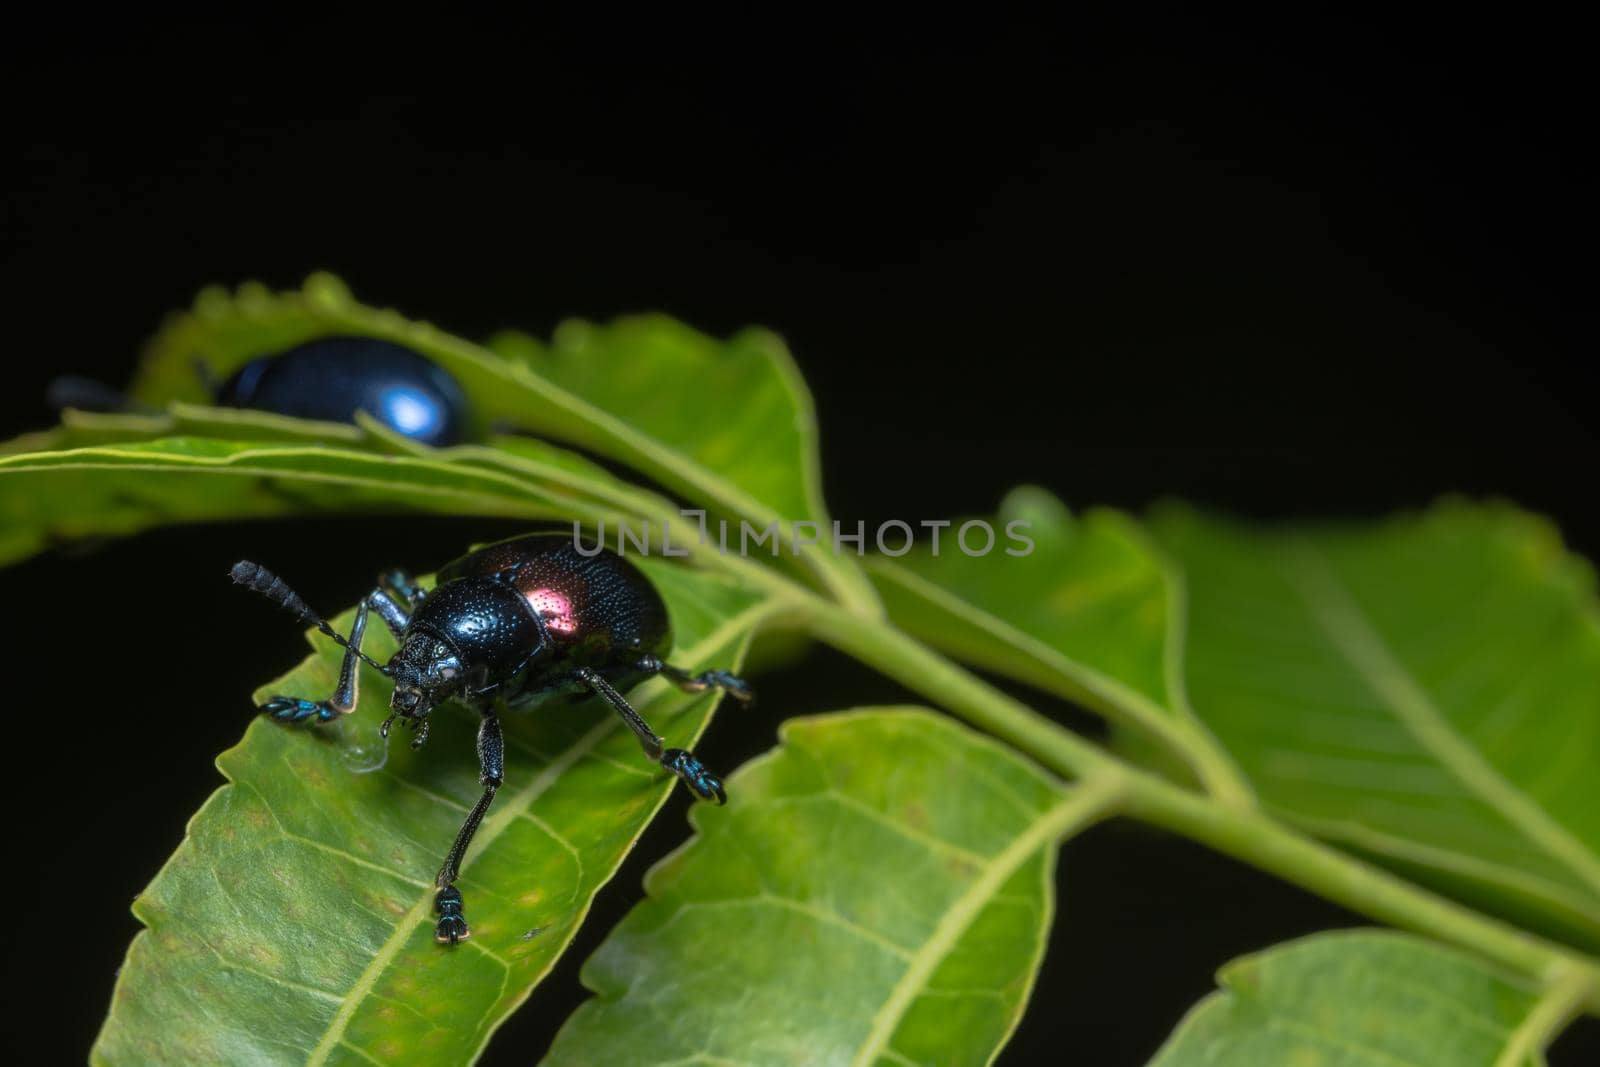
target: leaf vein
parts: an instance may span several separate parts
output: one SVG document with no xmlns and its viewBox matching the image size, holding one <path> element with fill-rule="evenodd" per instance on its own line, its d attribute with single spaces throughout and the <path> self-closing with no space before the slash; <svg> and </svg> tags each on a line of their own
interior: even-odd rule
<svg viewBox="0 0 1600 1067">
<path fill-rule="evenodd" d="M 871 1064 L 889 1045 L 905 1013 L 996 891 L 1029 859 L 1061 837 L 1082 827 L 1105 813 L 1121 792 L 1121 782 L 1113 777 L 1086 780 L 1068 790 L 1057 804 L 1036 814 L 1034 821 L 988 862 L 966 890 L 947 909 L 925 943 L 914 953 L 906 970 L 874 1017 L 872 1028 L 852 1062 L 857 1067 Z"/>
<path fill-rule="evenodd" d="M 978 865 L 988 862 L 990 855 L 963 847 L 911 826 L 845 793 L 833 789 L 825 792 L 771 798 L 765 801 L 766 806 L 777 808 L 801 805 L 834 803 L 846 808 L 862 817 L 928 849 Z"/>
<path fill-rule="evenodd" d="M 1374 692 L 1421 743 L 1470 790 L 1595 890 L 1600 888 L 1600 856 L 1512 783 L 1455 731 L 1448 719 L 1394 655 L 1388 645 L 1315 548 L 1303 542 L 1281 556 L 1287 576 L 1328 638 Z"/>
</svg>

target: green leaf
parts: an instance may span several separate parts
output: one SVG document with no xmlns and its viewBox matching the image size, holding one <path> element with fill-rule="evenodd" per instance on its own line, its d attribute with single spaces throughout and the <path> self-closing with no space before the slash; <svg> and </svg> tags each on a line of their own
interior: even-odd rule
<svg viewBox="0 0 1600 1067">
<path fill-rule="evenodd" d="M 1600 807 L 1594 803 L 1594 769 L 1600 762 L 1600 637 L 1591 568 L 1564 552 L 1551 525 L 1509 507 L 1447 502 L 1427 512 L 1378 523 L 1259 531 L 1174 508 L 1157 515 L 1154 529 L 1185 569 L 1192 599 L 1187 671 L 1194 706 L 1211 731 L 1227 746 L 1271 810 L 1301 827 L 1516 919 L 1591 945 L 1600 944 Z"/>
<path fill-rule="evenodd" d="M 558 1036 L 546 1062 L 555 1065 L 695 1063 L 983 1064 L 992 1060 L 1025 1007 L 1051 916 L 1055 843 L 1096 817 L 1108 796 L 1095 784 L 1067 789 L 1005 748 L 938 715 L 915 709 L 871 709 L 785 722 L 781 746 L 733 775 L 728 808 L 695 811 L 696 838 L 649 873 L 648 894 L 583 968 L 583 981 L 599 995 L 578 1010 Z"/>
<path fill-rule="evenodd" d="M 384 443 L 355 425 L 299 419 L 262 411 L 194 405 L 175 400 L 161 413 L 104 413 L 64 410 L 55 448 L 83 447 L 115 443 L 140 443 L 171 436 L 300 443 L 331 442 L 340 446 L 386 450 Z"/>
<path fill-rule="evenodd" d="M 453 374 L 467 393 L 481 428 L 499 422 L 615 458 L 726 518 L 749 520 L 758 530 L 776 522 L 779 539 L 844 600 L 870 612 L 876 607 L 871 588 L 852 560 L 818 547 L 799 549 L 793 523 L 810 522 L 832 532 L 821 495 L 815 416 L 805 384 L 779 337 L 751 328 L 726 341 L 717 341 L 663 316 L 625 317 L 606 327 L 571 321 L 562 326 L 550 348 L 514 332 L 496 338 L 498 353 L 389 312 L 358 304 L 339 280 L 321 273 L 310 278 L 301 291 L 275 294 L 253 283 L 232 294 L 218 287 L 201 292 L 192 310 L 172 316 L 150 345 L 133 390 L 139 401 L 160 407 L 174 400 L 200 403 L 208 399 L 194 363 L 203 362 L 213 375 L 226 375 L 251 358 L 320 336 L 351 333 L 385 338 L 417 349 Z"/>
<path fill-rule="evenodd" d="M 1575 1012 L 1582 985 L 1557 983 L 1544 992 L 1523 979 L 1497 971 L 1469 955 L 1408 935 L 1373 930 L 1320 934 L 1232 961 L 1218 975 L 1222 988 L 1192 1009 L 1149 1067 L 1400 1067 L 1542 1067 L 1544 1046 Z"/>
<path fill-rule="evenodd" d="M 53 543 L 97 535 L 125 534 L 162 524 L 323 511 L 390 511 L 404 509 L 513 518 L 601 521 L 655 524 L 657 547 L 663 521 L 677 515 L 671 504 L 653 493 L 628 485 L 587 459 L 535 439 L 493 436 L 488 443 L 433 450 L 392 434 L 363 416 L 359 427 L 309 422 L 260 412 L 192 407 L 179 403 L 165 416 L 72 414 L 51 439 L 56 449 L 0 455 L 0 565 L 23 558 Z M 728 570 L 749 574 L 755 566 L 687 538 L 672 543 Z M 149 438 L 152 433 L 179 431 L 191 436 Z"/>
<path fill-rule="evenodd" d="M 504 331 L 489 342 L 493 350 L 632 429 L 630 435 L 585 437 L 592 432 L 575 426 L 561 434 L 606 452 L 620 442 L 637 454 L 620 457 L 661 478 L 674 490 L 717 503 L 723 512 L 765 520 L 827 519 L 821 492 L 815 415 L 810 395 L 782 340 L 770 331 L 749 328 L 721 342 L 663 315 L 624 317 L 604 326 L 571 319 L 560 326 L 548 346 L 521 332 Z"/>
<path fill-rule="evenodd" d="M 148 929 L 133 942 L 92 1060 L 104 1064 L 452 1063 L 472 1061 L 501 1021 L 527 997 L 567 946 L 593 900 L 661 805 L 675 780 L 648 763 L 614 713 L 596 702 L 548 706 L 506 718 L 508 776 L 468 855 L 461 881 L 474 938 L 451 951 L 432 941 L 432 876 L 478 793 L 473 715 L 441 708 L 426 749 L 415 754 L 400 740 L 380 770 L 357 774 L 353 762 L 374 763 L 375 723 L 386 713 L 387 688 L 370 672 L 357 714 L 335 725 L 332 737 L 257 720 L 217 763 L 229 780 L 191 821 L 187 839 L 133 906 Z M 734 667 L 768 606 L 738 586 L 647 560 L 650 576 L 667 599 L 678 640 L 672 661 L 691 668 Z M 689 697 L 656 678 L 632 693 L 640 712 L 675 745 L 689 746 L 704 729 L 716 697 Z M 258 692 L 321 696 L 333 687 L 339 650 L 321 640 L 314 656 Z M 368 631 L 376 656 L 393 651 L 388 634 Z M 212 713 L 246 715 L 248 708 L 217 708 Z"/>
<path fill-rule="evenodd" d="M 968 555 L 959 544 L 960 521 L 899 559 L 871 558 L 869 568 L 894 624 L 950 654 L 1078 702 L 1163 742 L 1217 797 L 1243 804 L 1249 790 L 1188 706 L 1181 666 L 1184 621 L 1183 584 L 1132 519 L 1102 508 L 1075 518 L 1058 499 L 1043 490 L 1026 486 L 1010 492 L 989 524 L 997 538 L 988 554 Z M 1013 529 L 1033 542 L 1031 551 L 1006 536 Z M 970 542 L 976 549 L 984 537 L 974 530 Z"/>
<path fill-rule="evenodd" d="M 540 479 L 450 462 L 448 457 L 393 456 L 316 444 L 256 442 L 180 437 L 0 457 L 0 563 L 16 561 L 56 542 L 96 535 L 128 534 L 160 524 L 329 511 L 392 511 L 399 507 L 434 512 L 543 520 L 575 514 L 591 518 L 619 512 L 596 498 L 617 483 L 597 468 L 585 475 L 573 470 L 564 458 L 552 454 Z"/>
</svg>

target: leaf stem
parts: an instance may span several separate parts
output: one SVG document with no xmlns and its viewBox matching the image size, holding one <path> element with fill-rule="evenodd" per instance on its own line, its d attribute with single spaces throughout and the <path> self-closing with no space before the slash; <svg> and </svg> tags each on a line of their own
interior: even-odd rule
<svg viewBox="0 0 1600 1067">
<path fill-rule="evenodd" d="M 1549 985 L 1562 975 L 1582 974 L 1587 981 L 1586 998 L 1600 992 L 1600 966 L 1576 952 L 1537 937 L 1415 885 L 1384 870 L 1325 845 L 1262 813 L 1229 810 L 1131 768 L 1134 778 L 1127 787 L 1125 814 L 1177 833 L 1306 888 L 1327 899 L 1381 921 L 1462 946 Z"/>
<path fill-rule="evenodd" d="M 573 444 L 616 459 L 690 498 L 712 501 L 719 509 L 763 528 L 775 521 L 779 542 L 790 547 L 813 575 L 842 604 L 867 617 L 881 616 L 882 607 L 863 569 L 847 558 L 830 554 L 819 545 L 801 541 L 789 520 L 738 486 L 718 477 L 690 456 L 665 445 L 617 415 L 537 372 L 531 365 L 502 357 L 483 346 L 453 336 L 425 323 L 408 322 L 394 313 L 359 305 L 337 279 L 319 273 L 308 278 L 300 294 L 284 294 L 289 299 L 301 298 L 306 309 L 327 322 L 355 332 L 380 336 L 418 349 L 465 378 L 488 378 L 497 388 L 492 393 L 502 406 L 481 413 L 510 415 L 516 424 L 552 440 Z M 803 420 L 815 419 L 802 381 L 786 355 L 778 367 L 787 387 L 797 391 Z M 821 503 L 813 465 L 807 492 L 814 507 Z M 814 442 L 810 462 L 816 464 Z"/>
<path fill-rule="evenodd" d="M 1593 993 L 1592 979 L 1581 971 L 1574 970 L 1563 974 L 1550 983 L 1526 1019 L 1512 1032 L 1504 1049 L 1493 1067 L 1522 1067 L 1543 1052 L 1553 1038 L 1564 1029 L 1581 1010 L 1585 999 Z"/>
<path fill-rule="evenodd" d="M 807 630 L 817 639 L 836 648 L 939 703 L 1060 773 L 1087 779 L 1103 771 L 1116 772 L 1126 765 L 1105 751 L 985 683 L 972 674 L 888 623 L 865 619 L 814 597 L 796 609 Z"/>
<path fill-rule="evenodd" d="M 1127 723 L 1163 747 L 1175 760 L 1186 765 L 1206 791 L 1222 803 L 1244 807 L 1256 804 L 1250 786 L 1217 741 L 1194 715 L 1184 695 L 1180 665 L 1184 605 L 1181 586 L 1168 577 L 1170 611 L 1163 667 L 1170 706 L 1166 707 L 1127 684 L 1071 661 L 1047 644 L 955 596 L 908 569 L 880 560 L 871 569 L 877 579 L 897 584 L 921 600 L 937 605 L 941 610 L 966 618 L 992 638 L 1044 667 L 1043 671 L 1018 670 L 1017 665 L 992 656 L 989 661 L 997 670 L 1094 711 L 1113 723 Z M 938 649 L 936 637 L 929 646 Z"/>
<path fill-rule="evenodd" d="M 1600 962 L 1466 907 L 1310 838 L 1261 812 L 1225 805 L 1134 767 L 1001 692 L 889 624 L 867 620 L 810 596 L 799 616 L 811 634 L 912 689 L 1021 750 L 1058 773 L 1082 779 L 1120 782 L 1120 813 L 1168 829 L 1376 919 L 1461 946 L 1537 980 L 1545 989 L 1566 981 L 1582 985 L 1576 997 L 1592 1011 L 1600 1012 Z"/>
</svg>

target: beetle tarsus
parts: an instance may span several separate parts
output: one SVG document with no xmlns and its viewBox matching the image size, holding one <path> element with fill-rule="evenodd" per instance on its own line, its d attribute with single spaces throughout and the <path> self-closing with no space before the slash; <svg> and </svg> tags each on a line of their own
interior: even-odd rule
<svg viewBox="0 0 1600 1067">
<path fill-rule="evenodd" d="M 723 670 L 707 670 L 696 676 L 696 681 L 703 681 L 709 686 L 720 689 L 742 705 L 749 706 L 754 705 L 755 695 L 753 688 L 741 678 Z"/>
<path fill-rule="evenodd" d="M 726 794 L 719 777 L 705 768 L 693 754 L 683 749 L 672 748 L 664 751 L 660 761 L 662 766 L 671 771 L 683 780 L 690 789 L 702 799 L 713 800 L 719 805 L 726 804 Z"/>
<path fill-rule="evenodd" d="M 744 680 L 728 671 L 712 669 L 692 675 L 653 656 L 640 661 L 640 669 L 649 673 L 660 673 L 684 692 L 699 694 L 711 689 L 720 690 L 743 705 L 752 706 L 756 697 L 753 688 Z"/>
<path fill-rule="evenodd" d="M 90 378 L 73 375 L 64 375 L 53 379 L 46 388 L 46 404 L 56 410 L 71 408 L 83 411 L 102 413 L 119 413 L 133 410 L 127 395 L 114 387 Z"/>
<path fill-rule="evenodd" d="M 435 897 L 434 910 L 440 917 L 436 925 L 435 939 L 438 943 L 453 945 L 470 938 L 470 928 L 463 915 L 463 899 L 458 889 L 452 885 L 440 889 Z"/>
<path fill-rule="evenodd" d="M 331 721 L 339 716 L 339 712 L 325 701 L 314 701 L 278 695 L 271 698 L 259 709 L 274 720 L 283 723 L 298 723 L 310 720 L 320 723 Z"/>
</svg>

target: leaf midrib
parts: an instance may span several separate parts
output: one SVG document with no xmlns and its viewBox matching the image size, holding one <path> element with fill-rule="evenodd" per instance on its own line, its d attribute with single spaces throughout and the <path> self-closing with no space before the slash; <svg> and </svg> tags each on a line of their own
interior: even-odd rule
<svg viewBox="0 0 1600 1067">
<path fill-rule="evenodd" d="M 1593 915 L 1593 902 L 1581 889 L 1561 880 L 1546 877 L 1454 848 L 1429 845 L 1400 834 L 1388 833 L 1355 820 L 1331 820 L 1285 810 L 1281 815 L 1284 820 L 1318 838 L 1396 860 L 1408 862 L 1471 879 L 1492 881 L 1569 913 L 1572 920 L 1600 933 L 1600 918 Z"/>
<path fill-rule="evenodd" d="M 524 505 L 519 512 L 536 518 L 550 502 L 536 482 L 526 482 L 506 474 L 475 466 L 411 456 L 390 456 L 344 449 L 333 450 L 295 445 L 249 448 L 221 457 L 96 446 L 46 453 L 29 453 L 0 458 L 0 473 L 37 473 L 45 471 L 144 471 L 159 473 L 236 475 L 384 489 L 404 481 L 398 474 L 407 467 L 460 477 L 462 483 L 487 482 L 490 486 L 444 485 L 404 482 L 407 493 Z M 636 502 L 602 483 L 529 461 L 528 474 L 588 494 L 592 499 L 638 510 Z M 385 476 L 251 465 L 258 460 L 292 460 L 303 456 L 338 460 L 394 474 Z M 75 457 L 69 462 L 38 462 L 40 458 Z"/>
<path fill-rule="evenodd" d="M 872 1029 L 852 1060 L 853 1067 L 864 1067 L 883 1055 L 909 1008 L 938 967 L 943 962 L 1001 886 L 1027 861 L 1042 849 L 1102 814 L 1121 789 L 1121 782 L 1114 778 L 1084 781 L 1070 788 L 1062 799 L 1039 814 L 1008 846 L 991 858 L 971 885 L 947 908 L 925 943 L 914 953 L 906 969 L 874 1017 Z"/>
<path fill-rule="evenodd" d="M 434 886 L 428 885 L 418 900 L 396 924 L 395 928 L 347 992 L 323 1036 L 307 1057 L 307 1067 L 316 1067 L 325 1063 L 333 1048 L 340 1044 L 351 1020 L 395 958 L 427 915 Z M 540 772 L 529 784 L 508 800 L 502 809 L 518 813 L 545 792 L 571 765 L 611 730 L 612 722 L 606 721 L 596 725 Z M 503 820 L 493 826 L 486 820 L 475 843 L 480 850 L 491 845 L 508 823 Z"/>
<path fill-rule="evenodd" d="M 337 474 L 322 472 L 312 473 L 291 468 L 258 467 L 229 463 L 225 464 L 198 461 L 191 457 L 172 463 L 149 462 L 149 456 L 143 456 L 142 461 L 37 465 L 39 466 L 0 465 L 0 473 L 36 473 L 52 470 L 93 471 L 135 471 L 195 474 L 237 475 L 357 487 L 393 488 L 399 479 Z M 405 491 L 421 496 L 436 496 L 525 506 L 516 513 L 530 517 L 539 517 L 531 509 L 538 505 L 534 497 L 501 496 L 486 491 L 446 486 L 422 485 L 410 482 Z"/>
<path fill-rule="evenodd" d="M 1228 752 L 1190 707 L 1182 682 L 1181 644 L 1174 653 L 1171 644 L 1175 627 L 1171 619 L 1164 634 L 1162 662 L 1163 681 L 1171 707 L 1161 704 L 1133 687 L 1078 660 L 988 610 L 900 564 L 874 560 L 872 570 L 1032 659 L 1066 685 L 1056 693 L 1072 700 L 1083 701 L 1108 718 L 1120 717 L 1157 740 L 1191 768 L 1218 801 L 1241 807 L 1254 806 L 1254 792 Z M 1180 610 L 1186 604 L 1168 574 L 1162 576 L 1169 595 L 1169 611 Z"/>
<path fill-rule="evenodd" d="M 1466 788 L 1595 891 L 1600 891 L 1600 855 L 1508 780 L 1458 733 L 1421 685 L 1402 664 L 1320 551 L 1302 538 L 1286 547 L 1277 557 L 1282 572 L 1332 646 L 1350 664 L 1372 692 L 1421 745 Z"/>
</svg>

